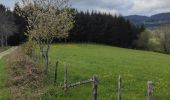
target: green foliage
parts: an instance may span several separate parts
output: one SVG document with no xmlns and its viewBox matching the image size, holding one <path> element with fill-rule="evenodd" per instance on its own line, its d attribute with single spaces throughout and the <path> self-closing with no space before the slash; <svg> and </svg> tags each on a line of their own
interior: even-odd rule
<svg viewBox="0 0 170 100">
<path fill-rule="evenodd" d="M 163 52 L 163 49 L 161 48 L 161 44 L 159 39 L 153 36 L 151 37 L 150 38 L 148 44 L 148 49 L 154 51 L 159 52 Z"/>
<path fill-rule="evenodd" d="M 67 0 L 27 0 L 23 0 L 22 3 L 23 5 L 22 9 L 19 9 L 18 12 L 21 16 L 24 16 L 27 20 L 28 23 L 27 30 L 28 35 L 31 39 L 36 41 L 40 48 L 40 52 L 41 52 L 45 62 L 45 73 L 48 74 L 49 60 L 48 55 L 50 48 L 52 42 L 55 37 L 66 38 L 68 37 L 69 31 L 73 26 L 73 21 L 74 23 L 72 12 L 69 7 L 69 1 Z"/>
<path fill-rule="evenodd" d="M 136 46 L 141 49 L 145 49 L 158 52 L 166 53 L 170 53 L 170 26 L 168 25 L 164 25 L 166 26 L 162 26 L 156 29 L 148 31 L 149 30 L 147 30 L 143 32 L 138 36 L 138 40 L 135 41 Z"/>
<path fill-rule="evenodd" d="M 152 35 L 149 41 L 150 41 L 149 44 L 151 48 L 151 50 L 157 51 L 165 53 L 170 53 L 170 33 L 169 35 L 170 31 L 170 28 L 169 30 L 170 26 L 168 25 L 164 25 L 166 26 L 162 26 L 152 31 Z"/>
<path fill-rule="evenodd" d="M 39 0 L 23 0 L 23 5 L 22 9 L 19 9 L 18 12 L 21 16 L 23 16 L 27 19 L 28 25 L 28 35 L 34 39 L 39 43 L 46 44 L 50 44 L 53 39 L 53 38 L 58 37 L 66 38 L 67 37 L 69 32 L 68 32 L 73 26 L 73 22 L 74 22 L 73 18 L 73 14 L 69 7 L 69 5 L 68 0 L 43 0 L 45 1 Z"/>
<path fill-rule="evenodd" d="M 150 41 L 151 36 L 151 32 L 147 30 L 145 30 L 145 31 L 139 34 L 138 38 L 139 39 L 135 41 L 136 48 L 137 47 L 141 49 L 148 49 L 149 47 L 149 45 L 148 45 Z"/>
<path fill-rule="evenodd" d="M 38 46 L 36 41 L 35 41 L 31 39 L 30 38 L 27 42 L 22 45 L 22 48 L 25 53 L 31 57 L 33 57 L 33 56 L 35 53 L 37 46 Z"/>
</svg>

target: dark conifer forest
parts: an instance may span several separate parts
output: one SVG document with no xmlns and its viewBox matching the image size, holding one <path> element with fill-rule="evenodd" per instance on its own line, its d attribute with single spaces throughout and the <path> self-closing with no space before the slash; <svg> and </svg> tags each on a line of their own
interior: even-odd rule
<svg viewBox="0 0 170 100">
<path fill-rule="evenodd" d="M 88 12 L 77 12 L 76 16 L 75 17 L 75 25 L 71 32 L 71 33 L 68 39 L 71 42 L 88 42 L 105 44 L 123 47 L 133 47 L 133 44 L 134 40 L 137 40 L 138 36 L 141 32 L 145 30 L 144 26 L 137 26 L 133 24 L 120 15 L 119 16 L 115 15 L 114 16 L 110 14 L 102 13 L 93 11 L 92 13 Z"/>
<path fill-rule="evenodd" d="M 74 26 L 69 35 L 67 39 L 60 39 L 56 37 L 55 41 L 54 39 L 54 43 L 57 42 L 69 42 L 88 43 L 95 43 L 104 44 L 122 47 L 133 48 L 134 48 L 134 41 L 138 39 L 138 35 L 143 31 L 145 30 L 144 26 L 142 25 L 137 26 L 133 24 L 128 20 L 126 20 L 123 16 L 119 15 L 113 15 L 105 13 L 103 13 L 95 11 L 89 12 L 88 10 L 87 12 L 77 11 L 73 9 L 73 10 L 75 17 L 75 21 Z M 28 39 L 27 38 L 25 35 L 27 22 L 26 19 L 25 19 L 17 14 L 17 10 L 20 9 L 18 5 L 16 3 L 14 10 L 15 11 L 11 11 L 12 16 L 14 20 L 15 26 L 17 26 L 17 31 L 15 31 L 13 35 L 8 38 L 8 44 L 12 45 L 16 45 L 21 44 Z"/>
</svg>

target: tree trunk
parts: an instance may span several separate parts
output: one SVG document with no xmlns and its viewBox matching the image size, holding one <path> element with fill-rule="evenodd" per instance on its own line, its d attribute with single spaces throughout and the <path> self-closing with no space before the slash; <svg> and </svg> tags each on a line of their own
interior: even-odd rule
<svg viewBox="0 0 170 100">
<path fill-rule="evenodd" d="M 164 52 L 167 53 L 168 52 L 167 47 L 165 42 L 163 46 L 164 48 Z"/>
<path fill-rule="evenodd" d="M 54 84 L 56 84 L 58 76 L 58 61 L 56 62 L 55 71 L 55 75 L 54 80 Z"/>
<path fill-rule="evenodd" d="M 40 43 L 40 49 L 42 53 L 43 58 L 45 62 L 45 70 L 44 71 L 46 75 L 48 75 L 49 65 L 49 54 L 48 56 L 49 53 L 51 41 L 50 43 L 48 39 L 46 44 L 46 42 L 43 43 L 43 41 L 40 41 L 41 45 Z"/>
<path fill-rule="evenodd" d="M 9 37 L 5 36 L 5 46 L 8 46 L 8 38 Z"/>
<path fill-rule="evenodd" d="M 4 38 L 2 34 L 1 37 L 1 47 L 4 47 Z"/>
<path fill-rule="evenodd" d="M 48 50 L 44 52 L 44 56 L 45 64 L 45 74 L 48 74 L 49 60 L 48 54 Z"/>
</svg>

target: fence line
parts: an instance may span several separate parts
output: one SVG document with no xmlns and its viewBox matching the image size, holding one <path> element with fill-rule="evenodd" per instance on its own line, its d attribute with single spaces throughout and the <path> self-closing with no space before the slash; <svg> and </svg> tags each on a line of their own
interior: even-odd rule
<svg viewBox="0 0 170 100">
<path fill-rule="evenodd" d="M 67 85 L 68 88 L 74 87 L 85 84 L 93 82 L 93 79 L 89 79 L 87 80 L 81 81 Z"/>
<path fill-rule="evenodd" d="M 98 78 L 95 76 L 93 76 L 93 100 L 97 100 L 97 95 L 98 83 Z"/>
<path fill-rule="evenodd" d="M 65 63 L 64 68 L 64 90 L 66 91 L 68 86 L 67 85 L 67 65 Z"/>
<path fill-rule="evenodd" d="M 87 83 L 92 83 L 92 100 L 97 100 L 98 92 L 98 78 L 97 76 L 93 76 L 92 78 L 85 80 L 73 83 L 68 84 L 67 81 L 68 83 L 67 75 L 68 77 L 68 72 L 66 64 L 64 66 L 64 83 L 63 87 L 64 91 L 67 91 L 67 89 L 76 87 L 82 85 L 89 84 Z M 147 84 L 147 100 L 153 100 L 153 83 L 152 81 L 148 81 Z M 122 78 L 119 74 L 118 81 L 118 100 L 122 100 Z M 54 82 L 55 84 L 57 80 L 58 62 L 56 63 L 55 72 L 55 78 Z"/>
<path fill-rule="evenodd" d="M 153 100 L 153 82 L 152 81 L 148 81 L 147 84 L 148 85 L 147 88 L 147 100 Z"/>
<path fill-rule="evenodd" d="M 93 76 L 92 78 L 86 80 L 73 83 L 69 84 L 66 82 L 68 81 L 67 76 L 68 75 L 67 72 L 68 72 L 67 67 L 68 66 L 64 65 L 64 86 L 63 87 L 64 91 L 67 91 L 68 88 L 72 88 L 77 86 L 85 84 L 92 83 L 92 87 L 93 85 L 92 90 L 92 97 L 93 99 L 91 100 L 97 100 L 97 92 L 98 84 L 98 80 L 97 76 Z"/>
<path fill-rule="evenodd" d="M 54 80 L 54 86 L 57 82 L 58 76 L 58 62 L 57 60 L 55 67 Z"/>
<path fill-rule="evenodd" d="M 119 74 L 118 83 L 118 100 L 122 100 L 122 79 L 120 75 Z"/>
</svg>

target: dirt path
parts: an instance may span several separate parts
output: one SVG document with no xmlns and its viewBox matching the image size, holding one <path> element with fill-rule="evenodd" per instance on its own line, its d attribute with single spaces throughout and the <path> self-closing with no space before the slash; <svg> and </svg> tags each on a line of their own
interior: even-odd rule
<svg viewBox="0 0 170 100">
<path fill-rule="evenodd" d="M 1 53 L 0 54 L 0 59 L 11 52 L 18 48 L 19 47 L 13 47 Z"/>
</svg>

